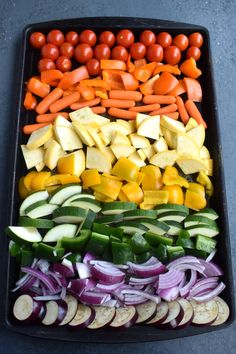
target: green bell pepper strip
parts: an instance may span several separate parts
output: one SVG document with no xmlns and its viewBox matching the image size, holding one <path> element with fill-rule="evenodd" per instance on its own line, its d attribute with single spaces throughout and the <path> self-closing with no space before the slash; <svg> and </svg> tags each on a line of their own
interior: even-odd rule
<svg viewBox="0 0 236 354">
<path fill-rule="evenodd" d="M 146 232 L 144 236 L 146 240 L 151 246 L 156 247 L 161 243 L 161 244 L 170 245 L 170 247 L 173 243 L 173 238 L 162 235 L 156 234 L 152 232 Z"/>
<path fill-rule="evenodd" d="M 141 254 L 145 252 L 150 250 L 150 248 L 151 248 L 149 244 L 145 239 L 143 236 L 138 233 L 136 233 L 131 237 L 130 242 L 130 243 L 133 253 L 137 254 Z"/>
<path fill-rule="evenodd" d="M 78 236 L 74 238 L 63 237 L 61 240 L 61 246 L 68 250 L 83 251 L 89 241 L 91 235 L 91 231 L 89 230 L 81 230 Z"/>
<path fill-rule="evenodd" d="M 73 251 L 73 253 L 67 256 L 66 259 L 72 262 L 72 264 L 74 264 L 78 262 L 82 262 L 82 257 L 80 253 L 74 253 Z"/>
<path fill-rule="evenodd" d="M 158 258 L 158 260 L 164 263 L 167 263 L 168 262 L 168 258 L 167 245 L 163 244 L 158 244 L 160 245 L 156 248 L 152 250 L 154 251 L 152 252 L 154 256 Z"/>
<path fill-rule="evenodd" d="M 21 251 L 22 251 L 21 245 L 17 244 L 15 241 L 11 240 L 9 244 L 9 252 L 12 257 L 16 257 L 20 255 L 21 255 Z"/>
<path fill-rule="evenodd" d="M 122 239 L 123 233 L 123 229 L 117 227 L 113 227 L 98 223 L 93 223 L 93 232 L 94 232 L 110 236 L 112 235 L 113 236 Z"/>
<path fill-rule="evenodd" d="M 130 245 L 126 243 L 124 243 L 112 242 L 112 250 L 113 262 L 116 264 L 125 264 L 129 261 L 133 261 L 134 260 L 134 256 Z"/>
<path fill-rule="evenodd" d="M 109 243 L 109 236 L 101 234 L 94 232 L 92 232 L 90 239 L 86 247 L 86 250 L 94 254 L 94 255 L 101 256 L 103 253 L 107 244 Z"/>
<path fill-rule="evenodd" d="M 135 263 L 139 263 L 138 264 L 146 262 L 147 260 L 151 258 L 152 254 L 152 252 L 148 251 L 140 254 L 136 254 L 134 255 L 134 259 Z"/>
<path fill-rule="evenodd" d="M 178 238 L 176 242 L 176 246 L 182 246 L 184 248 L 195 248 L 194 243 L 194 242 L 190 236 L 189 232 L 186 230 L 181 230 L 179 234 Z"/>
<path fill-rule="evenodd" d="M 173 260 L 177 258 L 179 258 L 185 255 L 185 252 L 183 247 L 179 246 L 167 246 L 167 250 L 168 256 L 169 261 Z"/>
<path fill-rule="evenodd" d="M 36 258 L 41 258 L 46 259 L 50 261 L 59 261 L 63 256 L 65 252 L 65 249 L 61 247 L 55 246 L 51 246 L 43 243 L 33 244 L 34 254 Z"/>
<path fill-rule="evenodd" d="M 91 230 L 93 225 L 93 223 L 96 217 L 96 213 L 93 211 L 89 209 L 86 217 L 82 224 L 81 223 L 80 231 L 83 230 Z"/>
<path fill-rule="evenodd" d="M 206 252 L 207 253 L 211 253 L 216 247 L 217 241 L 214 239 L 210 238 L 206 236 L 201 235 L 197 235 L 196 238 L 196 242 L 195 246 L 197 250 Z"/>
</svg>

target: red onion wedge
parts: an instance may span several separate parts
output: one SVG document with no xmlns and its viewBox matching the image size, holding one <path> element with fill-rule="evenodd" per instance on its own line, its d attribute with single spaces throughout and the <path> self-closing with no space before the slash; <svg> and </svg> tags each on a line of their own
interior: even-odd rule
<svg viewBox="0 0 236 354">
<path fill-rule="evenodd" d="M 214 301 L 217 303 L 219 311 L 216 319 L 212 324 L 211 322 L 211 326 L 217 326 L 222 324 L 226 322 L 229 316 L 230 312 L 229 308 L 226 302 L 221 298 L 217 296 L 217 297 L 214 298 Z"/>
<path fill-rule="evenodd" d="M 183 256 L 183 257 L 176 259 L 169 263 L 166 267 L 169 269 L 174 268 L 178 265 L 182 264 L 199 263 L 200 263 L 199 259 L 193 256 Z"/>
<path fill-rule="evenodd" d="M 58 325 L 62 322 L 66 315 L 67 311 L 67 304 L 65 301 L 59 300 L 61 301 L 48 301 L 46 304 L 46 313 L 43 319 L 42 320 L 42 324 L 49 326 L 52 325 Z"/>
<path fill-rule="evenodd" d="M 13 313 L 15 318 L 19 321 L 26 323 L 31 323 L 38 319 L 38 317 L 40 314 L 43 305 L 39 302 L 34 301 L 34 300 L 30 295 L 26 294 L 19 296 L 16 300 L 13 307 Z"/>
<path fill-rule="evenodd" d="M 88 264 L 80 263 L 82 262 L 77 262 L 75 265 L 75 267 L 77 271 L 78 275 L 80 279 L 85 279 L 91 277 L 91 275 L 90 266 Z"/>
<path fill-rule="evenodd" d="M 222 281 L 218 286 L 208 292 L 201 295 L 197 295 L 192 297 L 192 299 L 199 302 L 208 301 L 212 300 L 213 299 L 221 293 L 225 288 L 225 285 Z"/>
<path fill-rule="evenodd" d="M 96 256 L 93 254 L 89 252 L 88 252 L 84 255 L 83 262 L 83 263 L 88 264 L 90 264 L 90 262 L 96 259 Z"/>
<path fill-rule="evenodd" d="M 189 293 L 189 296 L 187 297 L 191 298 L 194 296 L 199 294 L 206 290 L 210 289 L 214 289 L 218 284 L 218 278 L 216 277 L 208 277 L 210 278 L 206 278 L 198 280 L 196 284 L 192 287 Z"/>
<path fill-rule="evenodd" d="M 171 301 L 176 300 L 178 298 L 179 294 L 179 288 L 177 285 L 176 287 L 168 288 L 170 289 L 165 289 L 158 291 L 158 293 L 161 298 L 162 299 L 168 302 Z"/>
<path fill-rule="evenodd" d="M 203 274 L 204 276 L 209 277 L 219 276 L 223 275 L 223 271 L 221 270 L 219 266 L 212 262 L 208 262 L 204 260 L 201 259 L 199 260 L 202 266 L 203 265 L 205 268 Z"/>
<path fill-rule="evenodd" d="M 138 314 L 137 321 L 136 319 L 136 324 L 144 323 L 149 321 L 153 318 L 155 317 L 157 309 L 157 305 L 155 302 L 151 301 L 148 301 L 143 304 L 138 305 L 136 306 L 136 310 Z"/>
<path fill-rule="evenodd" d="M 53 271 L 60 274 L 62 276 L 66 278 L 74 277 L 75 275 L 74 269 L 72 263 L 68 260 L 67 259 L 63 259 L 62 263 L 54 263 L 53 266 Z"/>
<path fill-rule="evenodd" d="M 186 284 L 185 285 L 185 286 L 180 289 L 180 296 L 182 297 L 186 297 L 189 293 L 190 289 L 194 286 L 197 280 L 197 272 L 195 270 L 191 270 L 191 274 L 189 282 Z"/>
<path fill-rule="evenodd" d="M 102 306 L 94 306 L 92 307 L 95 312 L 95 317 L 93 321 L 90 325 L 87 326 L 87 328 L 92 329 L 96 329 L 101 328 L 107 326 L 112 322 L 115 317 L 116 313 L 116 309 L 114 308 Z"/>
<path fill-rule="evenodd" d="M 49 290 L 53 293 L 55 293 L 57 290 L 53 282 L 50 278 L 50 277 L 45 274 L 39 270 L 34 269 L 30 267 L 23 267 L 21 268 L 22 272 L 23 272 L 27 273 L 39 279 L 48 289 Z"/>
<path fill-rule="evenodd" d="M 95 288 L 95 291 L 104 292 L 110 294 L 111 294 L 115 291 L 122 287 L 124 284 L 124 282 L 119 282 L 121 283 L 112 284 L 108 284 L 98 283 Z"/>
<path fill-rule="evenodd" d="M 116 308 L 116 313 L 114 318 L 112 322 L 110 323 L 110 327 L 115 328 L 123 328 L 121 327 L 129 328 L 135 323 L 138 316 L 135 306 L 130 306 L 126 307 Z"/>
<path fill-rule="evenodd" d="M 111 299 L 111 297 L 109 294 L 103 293 L 97 293 L 90 291 L 84 291 L 80 296 L 79 298 L 81 302 L 90 305 L 101 305 L 105 303 L 107 301 Z"/>
<path fill-rule="evenodd" d="M 177 324 L 177 329 L 180 329 L 188 327 L 191 324 L 194 314 L 193 308 L 190 302 L 185 299 L 179 298 L 178 297 L 177 301 L 180 305 L 182 308 L 184 312 L 184 315 L 182 319 L 178 325 Z"/>
<path fill-rule="evenodd" d="M 123 281 L 125 276 L 125 273 L 121 272 L 120 270 L 113 267 L 103 267 L 98 264 L 96 264 L 91 268 L 91 272 L 92 274 L 95 278 L 108 284 L 114 284 L 119 283 Z"/>
<path fill-rule="evenodd" d="M 69 323 L 69 326 L 72 328 L 86 328 L 94 321 L 95 317 L 95 311 L 91 308 L 88 306 L 82 304 L 78 304 L 77 310 L 74 317 L 73 318 Z"/>
<path fill-rule="evenodd" d="M 121 292 L 122 294 L 127 295 L 127 294 L 140 296 L 146 299 L 147 300 L 151 300 L 157 304 L 160 303 L 160 298 L 159 296 L 150 294 L 144 291 L 131 289 L 127 288 L 126 289 L 122 289 Z"/>
<path fill-rule="evenodd" d="M 84 291 L 88 291 L 94 289 L 96 285 L 96 283 L 94 280 L 90 279 L 72 279 L 69 283 L 67 287 L 68 291 L 78 298 L 82 295 Z"/>
<path fill-rule="evenodd" d="M 193 324 L 197 326 L 204 326 L 209 325 L 215 321 L 218 315 L 219 309 L 216 301 L 212 300 L 205 302 L 199 303 L 194 300 L 190 300 L 191 305 L 193 306 L 194 314 L 192 321 Z"/>
<path fill-rule="evenodd" d="M 158 304 L 157 305 L 157 310 L 155 315 L 152 319 L 147 322 L 147 324 L 158 325 L 165 321 L 168 315 L 169 311 L 168 303 L 166 302 L 162 302 Z"/>
<path fill-rule="evenodd" d="M 153 276 L 158 275 L 164 272 L 165 271 L 165 267 L 161 262 L 157 261 L 156 263 L 152 264 L 145 265 L 145 263 L 143 264 L 136 264 L 131 262 L 127 262 L 127 264 L 129 267 L 129 273 L 132 273 L 144 278 Z"/>
<path fill-rule="evenodd" d="M 158 280 L 158 276 L 154 276 L 146 278 L 141 278 L 131 277 L 129 280 L 129 285 L 134 286 L 138 285 L 143 286 L 154 283 Z"/>
<path fill-rule="evenodd" d="M 181 271 L 174 269 L 170 269 L 167 273 L 161 274 L 159 276 L 159 283 L 158 290 L 168 289 L 176 286 L 180 284 L 184 277 L 184 273 Z"/>
</svg>

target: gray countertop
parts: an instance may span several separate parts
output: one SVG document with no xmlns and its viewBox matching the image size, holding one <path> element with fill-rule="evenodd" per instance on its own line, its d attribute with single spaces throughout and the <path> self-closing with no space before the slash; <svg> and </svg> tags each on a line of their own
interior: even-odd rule
<svg viewBox="0 0 236 354">
<path fill-rule="evenodd" d="M 117 1 L 111 0 L 72 0 L 68 1 L 54 0 L 1 0 L 0 5 L 0 115 L 1 122 L 0 137 L 0 168 L 1 178 L 0 191 L 2 197 L 7 181 L 6 172 L 8 168 L 8 154 L 11 144 L 10 138 L 11 123 L 14 119 L 12 107 L 17 101 L 15 79 L 17 74 L 22 30 L 29 23 L 68 18 L 98 16 L 124 16 L 157 18 L 202 25 L 208 28 L 210 32 L 218 107 L 219 111 L 227 195 L 233 264 L 233 268 L 235 271 L 236 240 L 233 233 L 236 228 L 236 193 L 235 189 L 236 177 L 236 153 L 235 142 L 236 120 L 235 111 L 236 87 L 235 83 L 236 77 L 236 32 L 235 28 L 236 0 L 191 0 L 185 1 L 157 0 L 141 1 L 121 0 Z M 235 352 L 236 342 L 236 322 L 228 328 L 220 331 L 198 336 L 168 341 L 138 344 L 110 345 L 94 345 L 35 339 L 15 334 L 1 327 L 0 332 L 0 354 L 28 353 L 39 354 L 54 353 L 119 353 L 182 353 L 225 353 L 229 354 Z M 5 212 L 3 203 L 5 198 L 1 198 L 1 222 L 4 222 Z"/>
</svg>

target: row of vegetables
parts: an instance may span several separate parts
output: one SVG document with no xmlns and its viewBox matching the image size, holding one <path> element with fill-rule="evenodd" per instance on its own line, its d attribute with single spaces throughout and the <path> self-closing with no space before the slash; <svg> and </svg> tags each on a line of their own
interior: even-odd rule
<svg viewBox="0 0 236 354">
<path fill-rule="evenodd" d="M 68 325 L 72 328 L 128 327 L 143 323 L 157 325 L 161 328 L 182 328 L 188 325 L 220 325 L 228 319 L 229 309 L 225 301 L 218 296 L 226 286 L 220 279 L 224 272 L 211 260 L 215 257 L 219 229 L 217 223 L 218 215 L 208 204 L 214 190 L 211 178 L 213 174 L 213 161 L 207 148 L 204 144 L 207 125 L 200 112 L 198 105 L 202 100 L 202 88 L 198 79 L 202 74 L 196 62 L 200 58 L 203 39 L 199 32 L 188 36 L 181 34 L 173 38 L 163 31 L 156 36 L 151 30 L 140 33 L 140 42 L 135 42 L 135 35 L 130 30 L 121 30 L 116 36 L 108 31 L 101 33 L 96 46 L 97 36 L 92 30 L 86 30 L 79 34 L 72 31 L 64 35 L 60 30 L 52 30 L 46 36 L 39 32 L 31 34 L 30 43 L 34 49 L 41 49 L 41 58 L 38 64 L 39 76 L 30 77 L 26 84 L 25 109 L 36 111 L 36 123 L 24 125 L 23 131 L 30 138 L 20 147 L 29 173 L 19 179 L 19 195 L 22 200 L 17 226 L 8 226 L 6 232 L 10 237 L 9 251 L 19 264 L 20 276 L 13 291 L 20 294 L 14 303 L 13 314 L 17 320 L 30 323 L 38 320 L 45 325 Z"/>
</svg>

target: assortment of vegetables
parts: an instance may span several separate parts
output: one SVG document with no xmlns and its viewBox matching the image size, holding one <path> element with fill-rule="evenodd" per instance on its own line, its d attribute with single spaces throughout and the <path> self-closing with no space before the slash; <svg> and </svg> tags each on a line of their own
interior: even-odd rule
<svg viewBox="0 0 236 354">
<path fill-rule="evenodd" d="M 47 35 L 36 31 L 30 35 L 30 43 L 42 56 L 38 62 L 38 75 L 28 78 L 23 106 L 36 112 L 36 123 L 25 125 L 23 129 L 29 140 L 20 147 L 29 173 L 19 179 L 19 195 L 22 200 L 17 226 L 8 226 L 6 232 L 10 237 L 9 252 L 18 262 L 21 272 L 13 292 L 19 293 L 14 305 L 13 314 L 18 321 L 29 323 L 39 321 L 43 324 L 95 329 L 107 326 L 118 328 L 144 323 L 162 328 L 183 328 L 191 325 L 220 325 L 229 318 L 229 307 L 219 295 L 226 286 L 220 279 L 224 272 L 212 261 L 217 251 L 215 238 L 220 232 L 216 221 L 219 216 L 208 204 L 214 190 L 211 178 L 213 174 L 213 161 L 207 148 L 204 144 L 207 125 L 197 105 L 202 101 L 202 90 L 199 78 L 203 73 L 198 66 L 204 37 L 199 33 L 171 35 L 165 32 L 143 31 L 138 38 L 127 28 L 115 33 L 106 30 L 98 35 L 88 28 L 80 33 L 73 31 L 65 33 L 53 28 Z"/>
</svg>

